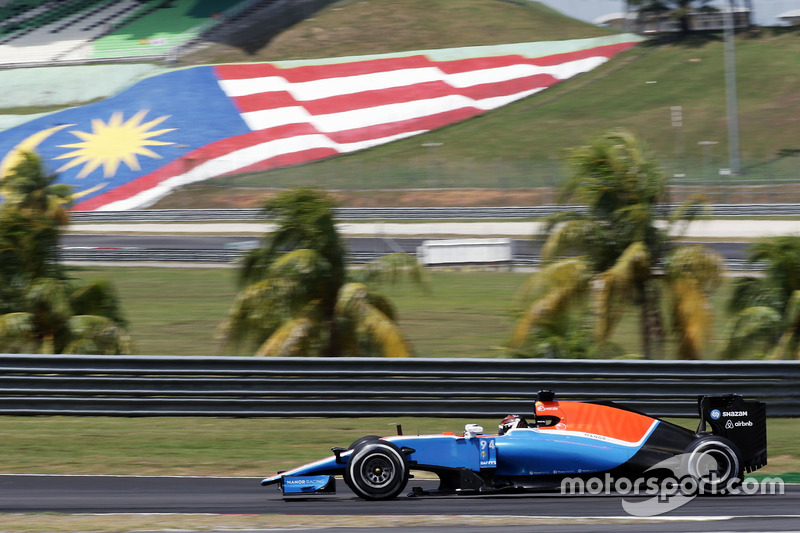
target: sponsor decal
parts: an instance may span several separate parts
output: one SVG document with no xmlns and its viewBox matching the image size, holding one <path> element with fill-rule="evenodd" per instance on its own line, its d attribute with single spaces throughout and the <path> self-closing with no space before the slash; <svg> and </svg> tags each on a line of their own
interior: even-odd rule
<svg viewBox="0 0 800 533">
<path fill-rule="evenodd" d="M 739 421 L 733 422 L 732 420 L 728 420 L 725 425 L 725 429 L 732 429 L 736 427 L 751 427 L 753 426 L 753 422 L 748 420 L 749 421 Z"/>
<path fill-rule="evenodd" d="M 710 413 L 710 417 L 715 420 L 717 420 L 721 417 L 721 413 L 719 409 L 713 409 Z"/>
<path fill-rule="evenodd" d="M 480 444 L 480 457 L 479 464 L 481 468 L 492 468 L 497 466 L 496 453 L 496 445 L 494 439 L 481 439 Z"/>
<path fill-rule="evenodd" d="M 314 483 L 316 480 L 312 479 L 298 478 L 284 478 L 284 484 L 289 485 L 306 485 Z"/>
<path fill-rule="evenodd" d="M 722 411 L 722 416 L 727 417 L 732 417 L 734 418 L 739 417 L 747 417 L 748 415 L 748 411 L 724 411 L 723 413 Z"/>
</svg>

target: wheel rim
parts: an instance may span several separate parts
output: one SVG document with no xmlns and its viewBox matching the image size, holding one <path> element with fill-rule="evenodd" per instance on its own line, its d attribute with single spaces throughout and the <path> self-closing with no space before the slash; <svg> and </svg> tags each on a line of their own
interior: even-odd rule
<svg viewBox="0 0 800 533">
<path fill-rule="evenodd" d="M 732 465 L 729 457 L 724 451 L 712 449 L 707 451 L 699 457 L 699 463 L 708 462 L 706 469 L 702 467 L 699 473 L 704 480 L 715 484 L 725 482 L 732 476 Z"/>
<path fill-rule="evenodd" d="M 373 488 L 382 488 L 391 482 L 394 472 L 394 468 L 391 462 L 383 457 L 371 457 L 364 461 L 362 468 L 362 477 L 366 484 Z"/>
<path fill-rule="evenodd" d="M 698 447 L 692 454 L 689 469 L 689 474 L 708 489 L 714 491 L 726 488 L 731 481 L 738 475 L 738 462 L 733 451 L 724 446 L 707 445 Z"/>
</svg>

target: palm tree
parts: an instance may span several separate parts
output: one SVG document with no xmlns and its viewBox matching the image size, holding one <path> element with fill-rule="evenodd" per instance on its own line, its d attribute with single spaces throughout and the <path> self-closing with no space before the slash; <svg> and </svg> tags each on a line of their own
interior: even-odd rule
<svg viewBox="0 0 800 533">
<path fill-rule="evenodd" d="M 655 222 L 665 215 L 666 180 L 654 161 L 631 133 L 623 130 L 606 132 L 588 144 L 568 151 L 572 172 L 565 185 L 561 201 L 585 206 L 585 211 L 565 211 L 550 217 L 545 227 L 545 242 L 541 252 L 544 262 L 558 261 L 570 252 L 583 253 L 592 273 L 591 286 L 596 298 L 597 320 L 594 334 L 600 343 L 608 342 L 626 304 L 638 305 L 643 355 L 647 358 L 653 357 L 663 342 L 664 331 L 660 308 L 661 291 L 655 268 L 668 249 L 671 231 L 698 215 L 698 203 L 694 201 L 675 211 L 665 228 Z M 520 322 L 510 345 L 519 346 L 519 337 L 524 331 L 524 322 Z M 686 324 L 675 327 L 682 331 Z"/>
<path fill-rule="evenodd" d="M 723 354 L 729 358 L 738 357 L 743 351 L 756 345 L 771 358 L 800 358 L 800 236 L 779 236 L 760 240 L 751 247 L 750 263 L 761 262 L 766 264 L 765 277 L 743 277 L 736 280 L 727 311 L 733 316 L 728 345 Z"/>
<path fill-rule="evenodd" d="M 126 324 L 112 287 L 106 282 L 95 282 L 78 288 L 70 282 L 58 260 L 58 243 L 61 228 L 68 220 L 69 187 L 55 184 L 56 176 L 46 172 L 39 157 L 29 152 L 23 152 L 20 160 L 0 181 L 6 200 L 0 209 L 0 345 L 5 352 L 74 353 L 131 353 L 133 345 L 125 329 Z"/>
<path fill-rule="evenodd" d="M 7 353 L 20 352 L 53 353 L 114 354 L 128 354 L 133 352 L 133 343 L 125 329 L 126 324 L 121 315 L 118 301 L 109 285 L 102 281 L 75 288 L 67 281 L 51 278 L 38 278 L 26 287 L 23 305 L 16 311 L 0 315 L 0 344 Z M 95 310 L 98 314 L 90 314 L 88 310 Z"/>
<path fill-rule="evenodd" d="M 608 132 L 592 140 L 590 144 L 572 149 L 568 155 L 572 170 L 563 190 L 562 201 L 586 206 L 586 212 L 562 212 L 550 218 L 546 227 L 547 238 L 542 251 L 543 259 L 551 262 L 570 250 L 585 253 L 599 279 L 601 292 L 601 307 L 598 334 L 600 339 L 607 340 L 615 324 L 621 303 L 633 299 L 640 308 L 641 337 L 644 356 L 650 359 L 654 354 L 654 343 L 660 345 L 663 334 L 657 289 L 652 283 L 654 262 L 663 255 L 668 239 L 667 230 L 657 227 L 655 223 L 660 207 L 666 200 L 666 181 L 654 161 L 630 132 L 621 130 Z"/>
<path fill-rule="evenodd" d="M 265 213 L 275 221 L 276 229 L 265 238 L 264 246 L 249 253 L 243 262 L 240 279 L 243 286 L 220 329 L 220 335 L 228 346 L 243 344 L 252 346 L 257 356 L 293 356 L 297 355 L 356 356 L 380 353 L 385 356 L 402 357 L 411 355 L 411 349 L 396 324 L 396 313 L 388 299 L 369 291 L 365 283 L 348 281 L 346 267 L 346 249 L 335 226 L 333 213 L 334 203 L 325 193 L 312 189 L 299 189 L 285 192 L 266 202 Z M 391 260 L 395 272 L 405 270 L 419 276 L 419 267 L 399 260 Z"/>
<path fill-rule="evenodd" d="M 58 260 L 58 250 L 59 230 L 50 219 L 36 213 L 26 214 L 10 205 L 6 204 L 0 210 L 0 279 L 10 280 L 16 278 L 22 278 L 26 282 L 39 277 L 62 277 L 63 273 Z M 0 312 L 4 308 L 0 302 Z"/>
<path fill-rule="evenodd" d="M 4 175 L 0 177 L 0 191 L 5 195 L 7 204 L 17 208 L 26 213 L 33 213 L 40 214 L 52 220 L 59 226 L 65 226 L 68 222 L 72 191 L 70 186 L 56 183 L 58 175 L 47 173 L 41 158 L 33 152 L 24 151 L 19 154 L 21 160 Z"/>
</svg>

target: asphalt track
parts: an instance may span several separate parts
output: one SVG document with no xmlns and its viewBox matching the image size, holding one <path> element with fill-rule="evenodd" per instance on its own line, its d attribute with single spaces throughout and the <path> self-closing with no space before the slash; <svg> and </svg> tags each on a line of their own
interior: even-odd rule
<svg viewBox="0 0 800 533">
<path fill-rule="evenodd" d="M 412 517 L 419 526 L 408 529 L 416 532 L 452 529 L 441 524 L 428 529 L 430 519 L 444 515 L 481 518 L 483 524 L 505 524 L 524 527 L 525 520 L 548 520 L 547 529 L 553 531 L 797 531 L 800 527 L 800 485 L 786 485 L 784 494 L 745 495 L 721 497 L 699 497 L 663 515 L 642 519 L 628 515 L 622 507 L 623 499 L 635 501 L 632 497 L 616 495 L 593 496 L 531 495 L 416 497 L 402 497 L 388 502 L 368 502 L 355 497 L 339 479 L 336 494 L 285 501 L 275 487 L 261 487 L 258 478 L 71 476 L 0 475 L 0 513 L 194 513 L 233 515 L 313 515 L 319 517 L 361 516 Z M 428 480 L 411 480 L 409 484 L 432 488 L 435 482 Z M 457 529 L 465 530 L 463 522 Z"/>
</svg>

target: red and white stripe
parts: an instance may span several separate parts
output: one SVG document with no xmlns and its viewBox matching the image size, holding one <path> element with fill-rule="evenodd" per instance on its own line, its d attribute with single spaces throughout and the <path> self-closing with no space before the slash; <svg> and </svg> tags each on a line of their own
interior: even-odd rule
<svg viewBox="0 0 800 533">
<path fill-rule="evenodd" d="M 595 68 L 635 42 L 622 42 L 565 53 L 533 58 L 517 54 L 437 61 L 423 54 L 286 68 L 272 63 L 223 65 L 215 67 L 220 87 L 231 98 L 251 132 L 209 144 L 154 172 L 108 193 L 85 209 L 122 210 L 145 206 L 183 185 L 230 173 L 263 170 L 310 161 L 363 149 L 426 132 L 497 108 L 536 93 L 560 81 Z M 194 162 L 189 169 L 186 161 Z"/>
</svg>

